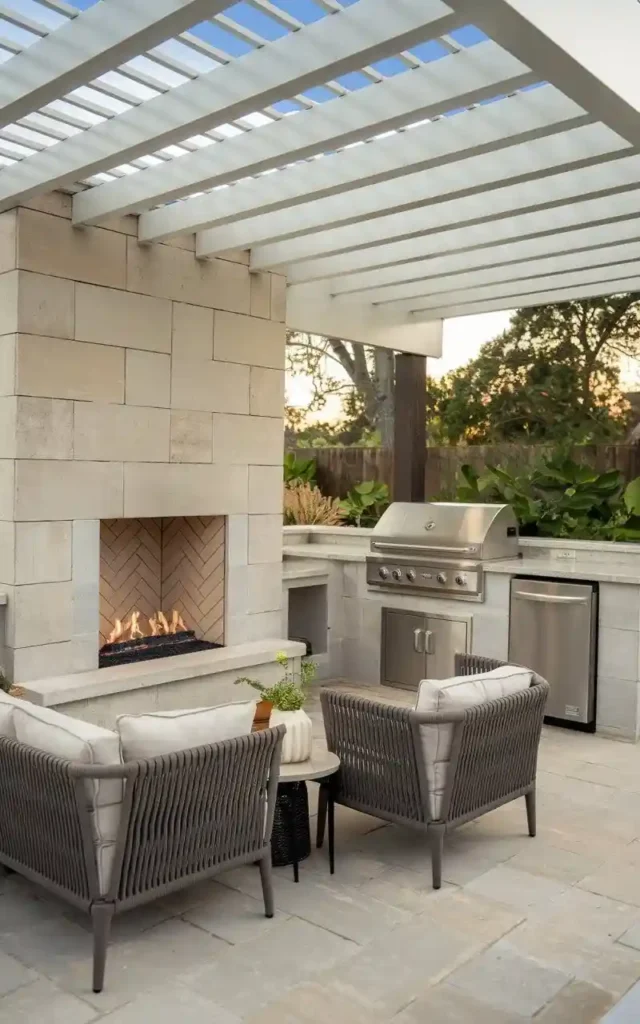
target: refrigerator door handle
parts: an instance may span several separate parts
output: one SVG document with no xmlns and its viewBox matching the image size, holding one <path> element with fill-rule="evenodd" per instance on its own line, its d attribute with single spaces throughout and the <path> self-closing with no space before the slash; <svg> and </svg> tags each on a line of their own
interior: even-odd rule
<svg viewBox="0 0 640 1024">
<path fill-rule="evenodd" d="M 425 630 L 419 628 L 413 629 L 413 643 L 414 651 L 419 654 L 426 654 L 425 643 L 426 635 Z"/>
<path fill-rule="evenodd" d="M 425 652 L 430 655 L 435 653 L 434 634 L 431 630 L 424 630 L 425 644 Z"/>
</svg>

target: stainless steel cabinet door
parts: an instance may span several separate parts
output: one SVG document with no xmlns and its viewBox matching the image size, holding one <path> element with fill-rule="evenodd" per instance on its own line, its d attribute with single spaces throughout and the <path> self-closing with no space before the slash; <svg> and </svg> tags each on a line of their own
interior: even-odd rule
<svg viewBox="0 0 640 1024">
<path fill-rule="evenodd" d="M 381 683 L 389 685 L 417 689 L 419 682 L 426 677 L 426 636 L 427 620 L 424 614 L 384 608 L 382 614 Z"/>
<path fill-rule="evenodd" d="M 427 616 L 427 640 L 426 644 L 427 656 L 427 678 L 434 679 L 445 679 L 454 675 L 454 654 L 467 652 L 468 632 L 466 621 L 434 616 Z"/>
<path fill-rule="evenodd" d="M 594 719 L 594 698 L 595 594 L 590 585 L 523 579 L 512 579 L 509 654 L 509 660 L 532 669 L 550 682 L 550 692 L 546 708 L 546 716 L 570 720 L 586 724 Z"/>
</svg>

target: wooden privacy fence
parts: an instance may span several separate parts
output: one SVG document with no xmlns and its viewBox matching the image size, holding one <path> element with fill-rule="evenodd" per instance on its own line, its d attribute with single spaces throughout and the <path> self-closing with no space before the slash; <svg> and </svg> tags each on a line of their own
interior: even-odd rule
<svg viewBox="0 0 640 1024">
<path fill-rule="evenodd" d="M 521 471 L 536 461 L 541 455 L 554 453 L 554 446 L 524 446 L 512 444 L 490 446 L 428 447 L 427 454 L 425 480 L 427 498 L 444 499 L 453 497 L 461 466 L 468 462 L 481 472 L 487 463 L 504 467 L 512 471 Z M 392 485 L 392 451 L 384 448 L 343 447 L 337 448 L 291 449 L 298 458 L 312 458 L 316 460 L 318 482 L 324 493 L 342 498 L 355 485 L 365 480 L 377 480 Z M 640 445 L 591 445 L 572 448 L 573 457 L 603 472 L 612 469 L 619 469 L 628 481 L 640 475 Z"/>
</svg>

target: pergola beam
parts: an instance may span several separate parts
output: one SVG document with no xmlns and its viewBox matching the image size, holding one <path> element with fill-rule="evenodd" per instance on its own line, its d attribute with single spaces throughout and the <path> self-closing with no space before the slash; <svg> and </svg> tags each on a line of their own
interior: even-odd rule
<svg viewBox="0 0 640 1024">
<path fill-rule="evenodd" d="M 555 0 L 448 0 L 450 6 L 463 15 L 573 99 L 586 110 L 636 147 L 640 146 L 640 80 L 637 73 L 639 17 L 637 5 L 629 0 L 584 0 L 560 3 Z"/>
<path fill-rule="evenodd" d="M 390 7 L 387 0 L 365 0 L 256 50 L 223 67 L 219 67 L 34 156 L 4 171 L 0 179 L 0 211 L 32 196 L 143 155 L 259 109 L 420 42 L 431 32 L 436 36 L 451 23 L 451 10 L 440 0 L 403 0 Z"/>
<path fill-rule="evenodd" d="M 381 265 L 413 256 L 416 240 L 426 241 L 426 236 L 447 229 L 480 227 L 481 233 L 490 225 L 505 220 L 508 228 L 513 217 L 535 211 L 555 211 L 541 221 L 553 226 L 560 211 L 567 205 L 600 195 L 614 197 L 617 192 L 637 188 L 640 172 L 640 156 L 627 157 L 624 148 L 586 166 L 548 174 L 543 187 L 537 178 L 517 184 L 507 183 L 491 192 L 490 203 L 485 194 L 468 195 L 407 212 L 391 213 L 360 224 L 356 233 L 347 225 L 253 248 L 251 260 L 252 269 L 266 269 L 278 266 L 289 267 L 289 281 L 297 283 L 339 275 L 371 265 Z"/>
<path fill-rule="evenodd" d="M 512 146 L 497 157 L 490 152 L 457 161 L 454 173 L 449 166 L 436 167 L 427 174 L 421 172 L 405 175 L 400 189 L 391 181 L 361 188 L 304 204 L 293 209 L 264 214 L 200 233 L 197 240 L 197 251 L 200 256 L 212 255 L 232 249 L 264 245 L 305 234 L 308 245 L 314 247 L 314 232 L 347 227 L 354 241 L 360 240 L 360 231 L 353 226 L 364 220 L 367 232 L 375 232 L 377 220 L 392 211 L 407 212 L 451 199 L 480 195 L 488 210 L 486 194 L 513 182 L 534 181 L 539 189 L 540 179 L 558 172 L 601 162 L 626 144 L 601 124 L 587 124 L 550 138 L 541 138 Z"/>
<path fill-rule="evenodd" d="M 236 183 L 232 190 L 216 191 L 142 214 L 138 235 L 143 241 L 162 240 L 172 235 L 235 223 L 252 215 L 265 214 L 386 181 L 417 171 L 431 170 L 466 156 L 498 151 L 514 143 L 547 136 L 591 120 L 578 106 L 554 89 L 547 87 L 469 112 L 470 117 L 442 118 L 390 137 L 371 141 L 366 148 L 349 149 L 316 161 L 282 169 L 278 173 Z M 425 70 L 425 87 L 430 100 L 429 117 L 451 108 L 478 103 L 498 92 L 510 92 L 530 76 L 525 68 L 490 41 Z M 206 153 L 213 167 L 217 151 Z M 307 115 L 297 115 L 298 125 Z"/>
<path fill-rule="evenodd" d="M 2 126 L 17 120 L 175 35 L 205 18 L 212 17 L 229 6 L 224 0 L 105 0 L 72 19 L 16 56 L 0 70 L 0 121 Z"/>
</svg>

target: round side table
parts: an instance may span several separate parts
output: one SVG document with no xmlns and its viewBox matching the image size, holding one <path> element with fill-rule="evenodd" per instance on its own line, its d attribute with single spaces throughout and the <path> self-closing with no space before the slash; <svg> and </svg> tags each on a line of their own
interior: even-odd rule
<svg viewBox="0 0 640 1024">
<path fill-rule="evenodd" d="M 280 765 L 278 790 L 271 843 L 273 866 L 293 865 L 294 881 L 299 882 L 299 862 L 309 857 L 311 847 L 308 802 L 307 781 L 318 781 L 327 797 L 330 873 L 334 874 L 334 805 L 332 789 L 328 781 L 340 767 L 340 761 L 337 755 L 325 750 L 313 752 L 311 758 L 302 762 Z"/>
</svg>

